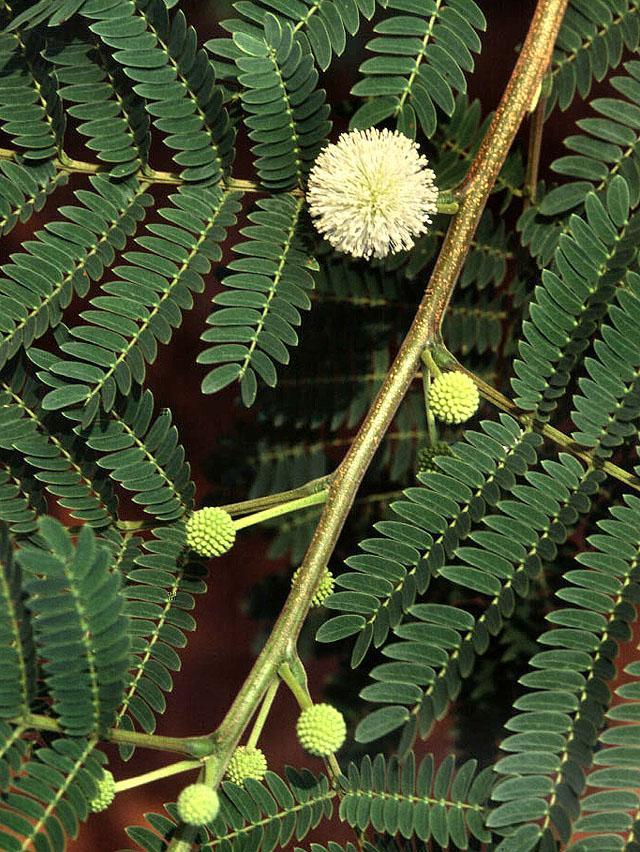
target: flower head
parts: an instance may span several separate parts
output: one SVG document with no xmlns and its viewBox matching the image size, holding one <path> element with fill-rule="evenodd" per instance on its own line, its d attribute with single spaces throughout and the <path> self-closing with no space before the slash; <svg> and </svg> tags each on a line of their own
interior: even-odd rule
<svg viewBox="0 0 640 852">
<path fill-rule="evenodd" d="M 434 416 L 445 423 L 456 424 L 463 423 L 475 414 L 479 406 L 479 394 L 473 379 L 461 372 L 451 371 L 439 375 L 433 382 L 429 391 L 429 405 Z"/>
<path fill-rule="evenodd" d="M 203 557 L 219 556 L 229 551 L 235 542 L 236 532 L 232 518 L 226 511 L 218 507 L 206 507 L 193 513 L 189 518 L 186 524 L 186 545 Z"/>
<path fill-rule="evenodd" d="M 195 783 L 183 788 L 177 800 L 177 809 L 180 819 L 188 825 L 201 826 L 211 822 L 218 814 L 220 805 L 217 793 L 208 785 L 200 783 Z"/>
<path fill-rule="evenodd" d="M 334 592 L 334 578 L 332 573 L 326 567 L 322 573 L 316 590 L 310 601 L 311 607 L 321 607 L 329 596 Z M 294 572 L 292 579 L 292 587 L 296 586 L 299 580 L 301 567 Z"/>
<path fill-rule="evenodd" d="M 325 757 L 338 750 L 343 744 L 346 737 L 346 726 L 342 714 L 334 707 L 326 703 L 314 704 L 302 711 L 297 722 L 297 735 L 300 743 L 305 750 L 314 756 Z"/>
<path fill-rule="evenodd" d="M 260 781 L 263 779 L 267 770 L 267 761 L 262 750 L 256 747 L 248 746 L 239 746 L 234 752 L 228 765 L 226 773 L 227 779 L 239 785 L 243 785 L 246 779 L 253 779 Z"/>
<path fill-rule="evenodd" d="M 435 173 L 428 167 L 428 160 L 419 153 L 417 144 L 397 131 L 372 129 L 356 130 L 341 135 L 336 143 L 327 145 L 318 156 L 309 176 L 307 196 L 310 214 L 318 231 L 339 251 L 358 257 L 379 258 L 413 247 L 415 237 L 425 232 L 437 207 L 438 191 L 434 183 Z"/>
<path fill-rule="evenodd" d="M 89 803 L 90 810 L 94 813 L 98 813 L 107 809 L 111 804 L 115 796 L 115 780 L 113 775 L 109 770 L 104 770 L 102 777 L 96 782 L 97 788 L 96 794 Z"/>
</svg>

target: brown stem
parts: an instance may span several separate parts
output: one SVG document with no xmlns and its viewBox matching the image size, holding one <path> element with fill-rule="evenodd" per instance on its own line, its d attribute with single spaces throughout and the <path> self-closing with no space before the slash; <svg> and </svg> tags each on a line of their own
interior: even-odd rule
<svg viewBox="0 0 640 852">
<path fill-rule="evenodd" d="M 529 131 L 527 162 L 524 188 L 525 192 L 524 208 L 536 203 L 536 198 L 539 168 L 545 119 L 546 103 L 546 98 L 541 96 L 531 119 Z"/>
<path fill-rule="evenodd" d="M 497 407 L 511 415 L 522 423 L 530 426 L 551 441 L 584 462 L 590 467 L 597 468 L 635 490 L 640 491 L 640 480 L 633 474 L 608 461 L 599 458 L 589 451 L 582 448 L 565 433 L 548 424 L 537 421 L 529 415 L 520 411 L 513 401 L 502 394 L 483 380 L 467 370 L 462 370 L 474 380 L 482 397 Z"/>
<path fill-rule="evenodd" d="M 268 640 L 217 731 L 218 761 L 212 776 L 213 784 L 221 778 L 227 761 L 278 668 L 292 653 L 316 586 L 333 550 L 364 475 L 417 371 L 423 349 L 439 341 L 441 323 L 487 199 L 523 119 L 531 104 L 546 69 L 568 0 L 539 0 L 526 40 L 504 94 L 466 179 L 457 215 L 453 218 L 430 281 L 413 323 L 364 421 L 329 487 L 329 497 L 302 565 L 299 583 L 292 589 Z"/>
</svg>

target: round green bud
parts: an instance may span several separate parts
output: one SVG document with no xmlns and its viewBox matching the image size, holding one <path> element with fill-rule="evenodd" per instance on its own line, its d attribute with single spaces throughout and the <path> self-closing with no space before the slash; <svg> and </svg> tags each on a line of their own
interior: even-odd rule
<svg viewBox="0 0 640 852">
<path fill-rule="evenodd" d="M 113 775 L 109 770 L 104 770 L 103 775 L 100 779 L 96 781 L 97 787 L 97 791 L 95 795 L 89 802 L 89 807 L 91 812 L 96 813 L 104 811 L 111 805 L 115 797 L 115 780 Z"/>
<path fill-rule="evenodd" d="M 242 786 L 247 779 L 253 779 L 260 782 L 264 777 L 267 770 L 267 761 L 263 752 L 258 748 L 250 746 L 240 746 L 234 752 L 228 765 L 226 772 L 226 779 Z"/>
<path fill-rule="evenodd" d="M 311 607 L 319 607 L 323 606 L 326 600 L 334 592 L 334 578 L 331 572 L 326 567 L 322 573 L 318 586 L 311 600 Z M 297 585 L 301 571 L 301 567 L 294 572 L 292 579 L 292 588 Z"/>
<path fill-rule="evenodd" d="M 325 703 L 313 705 L 302 711 L 297 722 L 297 736 L 302 747 L 313 756 L 325 757 L 337 751 L 344 743 L 346 736 L 346 726 L 342 714 L 334 707 Z"/>
<path fill-rule="evenodd" d="M 194 826 L 200 826 L 210 823 L 217 816 L 220 806 L 218 794 L 208 785 L 200 783 L 194 783 L 183 789 L 180 794 L 177 801 L 177 809 L 179 817 L 184 823 Z"/>
<path fill-rule="evenodd" d="M 425 447 L 418 451 L 416 462 L 416 473 L 419 474 L 427 472 L 437 472 L 439 469 L 436 463 L 436 458 L 443 456 L 451 456 L 452 452 L 450 446 L 445 442 L 437 441 L 434 446 Z"/>
<path fill-rule="evenodd" d="M 455 371 L 440 374 L 432 383 L 429 392 L 429 406 L 434 416 L 445 423 L 454 424 L 463 423 L 475 414 L 479 406 L 480 397 L 474 381 L 466 374 Z"/>
<path fill-rule="evenodd" d="M 223 509 L 216 507 L 206 507 L 193 513 L 189 518 L 186 524 L 186 545 L 200 555 L 206 557 L 220 556 L 230 550 L 235 541 L 236 533 L 234 522 L 229 514 Z"/>
</svg>

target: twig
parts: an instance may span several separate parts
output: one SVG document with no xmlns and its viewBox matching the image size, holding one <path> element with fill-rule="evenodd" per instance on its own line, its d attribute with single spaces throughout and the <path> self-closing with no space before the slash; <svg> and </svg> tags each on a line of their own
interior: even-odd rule
<svg viewBox="0 0 640 852">
<path fill-rule="evenodd" d="M 640 479 L 633 474 L 608 461 L 599 458 L 587 450 L 581 449 L 578 444 L 563 432 L 548 424 L 537 421 L 525 412 L 521 412 L 512 400 L 502 394 L 479 377 L 466 370 L 462 370 L 474 380 L 482 397 L 520 421 L 522 424 L 528 425 L 558 446 L 580 459 L 590 467 L 602 470 L 606 474 L 624 483 L 635 490 L 640 491 Z"/>
<path fill-rule="evenodd" d="M 213 738 L 205 736 L 201 737 L 179 738 L 148 734 L 136 731 L 122 730 L 113 728 L 100 735 L 100 740 L 152 749 L 180 753 L 200 758 L 211 754 L 215 746 Z M 59 733 L 64 733 L 64 729 L 57 720 L 45 715 L 35 714 L 28 714 L 9 721 L 13 724 L 20 725 L 30 729 L 49 731 Z"/>
<path fill-rule="evenodd" d="M 108 169 L 102 164 L 68 158 L 62 151 L 59 156 L 51 160 L 57 170 L 71 174 L 108 174 Z M 189 184 L 179 174 L 167 171 L 156 170 L 147 165 L 135 172 L 135 177 L 143 184 L 164 184 L 180 186 Z M 221 182 L 225 189 L 245 193 L 260 193 L 267 194 L 268 190 L 253 181 L 227 175 Z M 446 215 L 454 215 L 458 209 L 457 195 L 450 192 L 442 192 L 437 201 L 437 212 Z M 12 149 L 0 148 L 0 160 L 15 160 L 20 153 Z M 290 190 L 285 190 L 284 194 L 300 197 L 304 197 L 303 188 L 297 187 Z"/>
<path fill-rule="evenodd" d="M 535 110 L 532 115 L 530 124 L 527 160 L 524 188 L 524 208 L 536 203 L 536 198 L 541 151 L 544 128 L 547 99 L 541 95 Z"/>
</svg>

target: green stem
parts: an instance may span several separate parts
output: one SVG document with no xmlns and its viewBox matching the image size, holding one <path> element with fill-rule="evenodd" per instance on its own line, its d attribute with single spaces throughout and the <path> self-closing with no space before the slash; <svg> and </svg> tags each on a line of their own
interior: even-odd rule
<svg viewBox="0 0 640 852">
<path fill-rule="evenodd" d="M 233 516 L 246 515 L 257 511 L 286 503 L 303 496 L 319 493 L 327 488 L 331 481 L 333 474 L 328 475 L 312 480 L 296 488 L 244 501 L 221 505 L 219 508 L 223 509 Z M 158 520 L 148 521 L 141 520 L 137 521 L 121 519 L 116 524 L 119 530 L 130 533 L 153 529 L 163 525 L 163 522 Z M 80 526 L 70 528 L 70 531 L 80 531 Z"/>
<path fill-rule="evenodd" d="M 296 488 L 248 500 L 220 506 L 232 516 L 243 515 L 294 500 L 294 499 L 325 490 L 330 484 L 333 474 L 328 475 L 312 480 Z"/>
<path fill-rule="evenodd" d="M 430 408 L 429 401 L 429 395 L 431 376 L 430 370 L 425 367 L 421 373 L 426 418 L 429 443 L 431 447 L 436 447 L 438 440 L 438 436 L 435 418 Z"/>
<path fill-rule="evenodd" d="M 118 793 L 154 782 L 177 774 L 202 768 L 202 761 L 188 760 L 183 760 L 161 768 L 126 779 L 116 782 L 115 789 L 116 793 Z"/>
<path fill-rule="evenodd" d="M 233 523 L 237 531 L 238 530 L 257 524 L 275 517 L 315 505 L 323 504 L 327 499 L 328 490 L 324 490 L 317 493 L 312 494 L 268 508 L 262 511 L 240 518 Z"/>
<path fill-rule="evenodd" d="M 59 155 L 53 162 L 57 169 L 71 174 L 82 174 L 91 175 L 108 171 L 103 164 L 88 162 L 71 158 L 62 150 Z M 156 184 L 180 185 L 185 182 L 180 175 L 172 172 L 157 170 L 147 165 L 138 171 L 135 176 L 141 183 Z M 225 188 L 229 190 L 251 193 L 264 193 L 265 191 L 259 184 L 253 181 L 229 176 L 223 182 Z M 443 192 L 438 199 L 437 208 L 439 213 L 452 215 L 456 213 L 459 205 L 451 193 Z M 11 149 L 0 148 L 0 160 L 14 160 L 19 153 Z M 290 191 L 286 194 L 305 197 L 303 191 L 298 188 Z"/>
<path fill-rule="evenodd" d="M 252 747 L 256 747 L 258 741 L 278 690 L 279 686 L 279 680 L 275 678 L 267 691 L 263 700 L 258 714 L 247 742 L 247 746 Z"/>
<path fill-rule="evenodd" d="M 288 662 L 285 662 L 279 667 L 278 672 L 279 676 L 293 694 L 300 708 L 303 710 L 307 709 L 314 704 L 308 691 L 295 676 Z"/>
<path fill-rule="evenodd" d="M 100 735 L 101 740 L 122 744 L 132 745 L 150 749 L 174 752 L 190 755 L 194 757 L 203 757 L 213 752 L 215 746 L 212 737 L 177 738 L 112 728 Z M 35 714 L 28 714 L 9 721 L 13 724 L 20 725 L 33 729 L 48 731 L 64 734 L 64 729 L 56 720 L 45 715 Z"/>
</svg>

